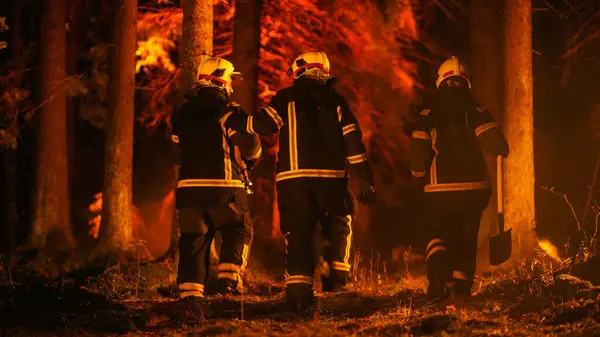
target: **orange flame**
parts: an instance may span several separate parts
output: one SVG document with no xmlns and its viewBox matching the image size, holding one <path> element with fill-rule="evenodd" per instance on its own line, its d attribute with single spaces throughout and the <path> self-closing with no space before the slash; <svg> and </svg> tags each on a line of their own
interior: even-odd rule
<svg viewBox="0 0 600 337">
<path fill-rule="evenodd" d="M 542 251 L 543 251 L 554 260 L 559 263 L 562 263 L 562 259 L 560 257 L 558 253 L 558 248 L 549 241 L 547 240 L 538 240 L 538 245 Z"/>
</svg>

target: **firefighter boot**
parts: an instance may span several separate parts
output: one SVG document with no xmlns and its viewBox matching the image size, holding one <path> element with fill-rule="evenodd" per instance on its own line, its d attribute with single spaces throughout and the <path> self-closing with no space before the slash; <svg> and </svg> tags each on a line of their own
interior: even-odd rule
<svg viewBox="0 0 600 337">
<path fill-rule="evenodd" d="M 226 295 L 237 296 L 244 294 L 244 289 L 241 280 L 236 281 L 229 279 L 222 278 L 218 279 L 217 292 L 222 295 Z"/>
<path fill-rule="evenodd" d="M 348 273 L 332 271 L 328 274 L 323 274 L 321 278 L 322 282 L 322 292 L 339 292 L 343 290 L 347 283 L 349 277 Z"/>
<path fill-rule="evenodd" d="M 452 296 L 455 297 L 470 297 L 471 295 L 471 290 L 473 282 L 468 280 L 465 280 L 455 279 L 452 285 L 452 290 L 451 288 Z"/>
<path fill-rule="evenodd" d="M 428 262 L 427 272 L 427 276 L 429 281 L 429 285 L 427 291 L 427 296 L 430 301 L 443 301 L 450 296 L 450 290 L 448 284 L 452 279 L 450 270 L 444 266 L 442 258 L 437 261 L 436 256 Z"/>
<path fill-rule="evenodd" d="M 314 309 L 315 299 L 312 287 L 312 285 L 306 284 L 292 284 L 287 286 L 285 292 L 287 304 L 292 312 L 302 316 L 311 314 L 313 309 Z"/>
<path fill-rule="evenodd" d="M 208 302 L 202 297 L 193 296 L 189 296 L 184 298 L 179 299 L 175 304 L 178 311 L 183 314 L 189 316 L 198 317 L 202 317 L 207 314 Z"/>
</svg>

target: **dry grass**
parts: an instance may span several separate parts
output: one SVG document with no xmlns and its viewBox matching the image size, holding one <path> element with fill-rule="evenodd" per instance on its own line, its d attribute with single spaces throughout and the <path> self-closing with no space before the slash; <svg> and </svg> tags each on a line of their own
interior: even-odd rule
<svg viewBox="0 0 600 337">
<path fill-rule="evenodd" d="M 3 263 L 0 275 L 3 285 L 0 289 L 0 335 L 39 336 L 62 335 L 91 336 L 104 335 L 141 336 L 356 336 L 449 335 L 481 336 L 486 335 L 533 336 L 571 335 L 576 336 L 597 335 L 600 331 L 600 289 L 580 280 L 565 275 L 553 276 L 542 260 L 522 268 L 521 277 L 507 277 L 486 280 L 474 288 L 476 292 L 472 298 L 435 303 L 428 301 L 424 295 L 425 277 L 412 275 L 397 282 L 385 282 L 385 275 L 373 273 L 374 282 L 359 279 L 343 294 L 319 294 L 316 314 L 309 318 L 297 318 L 286 311 L 281 293 L 282 283 L 255 271 L 247 274 L 248 294 L 239 299 L 214 296 L 209 297 L 203 316 L 192 316 L 177 302 L 173 284 L 174 267 L 172 262 L 123 265 L 116 265 L 95 275 L 91 272 L 58 277 L 56 272 L 47 274 L 51 264 L 45 259 L 37 259 L 45 262 L 37 271 L 11 268 Z"/>
</svg>

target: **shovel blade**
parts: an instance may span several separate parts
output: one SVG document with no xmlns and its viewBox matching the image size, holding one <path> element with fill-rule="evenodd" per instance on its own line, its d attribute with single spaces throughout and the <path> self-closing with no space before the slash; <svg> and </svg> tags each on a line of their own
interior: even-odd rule
<svg viewBox="0 0 600 337">
<path fill-rule="evenodd" d="M 490 264 L 494 266 L 500 265 L 505 262 L 510 258 L 512 251 L 511 229 L 489 238 L 490 247 L 490 251 L 489 254 Z"/>
</svg>

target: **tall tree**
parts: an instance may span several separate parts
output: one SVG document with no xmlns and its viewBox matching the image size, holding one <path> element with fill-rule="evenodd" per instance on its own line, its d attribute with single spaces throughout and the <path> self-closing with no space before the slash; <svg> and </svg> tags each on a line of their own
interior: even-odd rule
<svg viewBox="0 0 600 337">
<path fill-rule="evenodd" d="M 45 247 L 48 235 L 52 233 L 61 233 L 52 245 L 58 248 L 69 248 L 75 246 L 71 231 L 70 208 L 68 189 L 66 112 L 66 94 L 65 90 L 66 64 L 65 60 L 66 48 L 66 0 L 43 0 L 44 7 L 41 29 L 41 86 L 40 95 L 43 106 L 40 110 L 38 138 L 36 160 L 36 177 L 34 194 L 33 221 L 29 242 L 32 247 L 39 248 Z"/>
<path fill-rule="evenodd" d="M 105 130 L 105 164 L 102 217 L 102 224 L 100 228 L 101 241 L 99 248 L 102 253 L 111 253 L 118 254 L 130 250 L 133 239 L 132 220 L 132 173 L 134 122 L 135 66 L 137 11 L 137 0 L 119 0 L 115 13 L 115 24 L 114 29 L 115 39 L 110 77 L 110 86 L 108 115 Z"/>
<path fill-rule="evenodd" d="M 471 56 L 470 63 L 472 75 L 472 91 L 476 101 L 486 107 L 498 122 L 502 120 L 503 92 L 504 77 L 503 68 L 504 64 L 502 44 L 503 39 L 501 1 L 471 0 L 470 7 L 470 28 Z M 496 184 L 493 183 L 493 194 L 489 204 L 482 217 L 478 248 L 478 270 L 486 270 L 489 266 L 489 233 L 497 234 L 497 207 Z M 492 182 L 496 182 L 496 159 L 491 155 L 486 155 L 486 161 Z"/>
<path fill-rule="evenodd" d="M 235 91 L 233 96 L 238 103 L 247 111 L 254 111 L 257 105 L 258 93 L 257 83 L 258 79 L 258 62 L 260 50 L 260 29 L 261 7 L 261 1 L 257 0 L 253 1 L 242 1 L 235 1 L 234 32 L 232 62 L 237 70 L 241 72 L 244 79 L 239 87 Z"/>
<path fill-rule="evenodd" d="M 530 255 L 536 246 L 536 236 L 533 230 L 535 223 L 534 184 L 535 186 L 534 165 L 533 86 L 532 61 L 532 15 L 531 0 L 504 0 L 505 56 L 505 78 L 504 131 L 510 147 L 510 153 L 504 164 L 505 175 L 505 219 L 507 226 L 513 228 L 513 261 L 515 262 Z"/>
<path fill-rule="evenodd" d="M 182 40 L 181 47 L 182 64 L 180 82 L 180 103 L 182 103 L 183 95 L 189 91 L 193 85 L 199 64 L 205 59 L 213 54 L 213 38 L 214 10 L 212 0 L 183 0 Z"/>
</svg>

